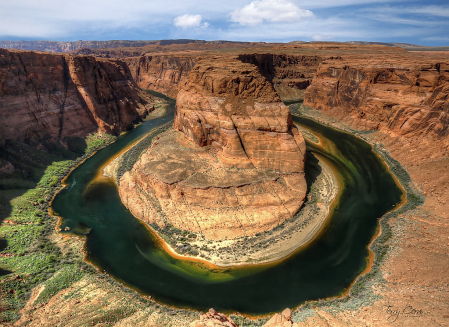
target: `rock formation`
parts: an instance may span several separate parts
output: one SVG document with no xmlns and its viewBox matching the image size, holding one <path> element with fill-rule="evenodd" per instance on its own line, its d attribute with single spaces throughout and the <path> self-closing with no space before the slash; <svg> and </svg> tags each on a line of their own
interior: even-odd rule
<svg viewBox="0 0 449 327">
<path fill-rule="evenodd" d="M 292 311 L 288 308 L 287 308 L 283 310 L 281 314 L 276 313 L 263 327 L 289 327 L 294 326 L 296 327 L 297 324 L 293 324 L 291 320 Z"/>
<path fill-rule="evenodd" d="M 49 54 L 19 51 L 11 51 L 0 49 L 0 137 L 6 140 L 37 142 L 44 140 L 52 142 L 63 141 L 67 137 L 83 137 L 97 129 L 116 134 L 130 128 L 133 121 L 146 114 L 145 102 L 138 96 L 137 87 L 126 64 L 117 60 L 101 60 L 91 57 Z"/>
<path fill-rule="evenodd" d="M 305 140 L 293 124 L 289 110 L 280 100 L 269 83 L 260 73 L 256 66 L 233 59 L 214 58 L 198 61 L 185 83 L 181 85 L 178 94 L 174 127 L 183 133 L 171 131 L 165 133 L 143 154 L 131 170 L 121 177 L 119 191 L 123 202 L 135 216 L 150 224 L 155 223 L 161 227 L 172 225 L 178 229 L 198 233 L 209 239 L 232 238 L 251 235 L 271 229 L 294 216 L 302 206 L 307 188 L 304 175 Z"/>
<path fill-rule="evenodd" d="M 189 75 L 188 79 L 181 85 L 177 98 L 177 108 L 174 126 L 193 142 L 200 146 L 211 145 L 220 150 L 219 159 L 222 164 L 227 167 L 248 168 L 252 167 L 270 169 L 287 172 L 303 172 L 304 168 L 305 144 L 304 139 L 293 124 L 289 109 L 283 104 L 270 83 L 261 75 L 259 70 L 256 66 L 225 58 L 213 58 L 200 60 Z"/>
<path fill-rule="evenodd" d="M 239 327 L 232 319 L 227 317 L 223 313 L 218 313 L 212 308 L 205 314 L 200 315 L 199 319 L 191 323 L 188 327 L 213 327 L 217 326 L 230 327 Z M 288 307 L 279 314 L 277 313 L 270 318 L 262 327 L 296 327 L 300 325 L 297 323 L 293 323 L 291 320 L 292 311 Z"/>
<path fill-rule="evenodd" d="M 191 327 L 238 327 L 238 326 L 230 317 L 226 317 L 224 314 L 218 313 L 212 308 L 211 307 L 207 313 L 200 315 L 199 319 L 193 322 L 188 326 Z"/>
<path fill-rule="evenodd" d="M 364 59 L 328 60 L 319 66 L 316 77 L 307 91 L 304 104 L 310 107 L 328 112 L 354 127 L 370 130 L 386 129 L 399 135 L 427 135 L 435 138 L 449 140 L 449 103 L 448 99 L 449 89 L 449 62 L 425 59 L 419 60 L 402 57 L 391 58 L 381 57 Z"/>
</svg>

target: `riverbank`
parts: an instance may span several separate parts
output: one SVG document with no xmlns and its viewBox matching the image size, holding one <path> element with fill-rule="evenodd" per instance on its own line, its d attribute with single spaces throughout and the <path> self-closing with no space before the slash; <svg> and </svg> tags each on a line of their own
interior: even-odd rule
<svg viewBox="0 0 449 327">
<path fill-rule="evenodd" d="M 422 172 L 422 166 L 429 166 L 429 161 L 438 163 L 432 167 L 443 166 L 445 161 L 430 154 L 436 146 L 421 138 L 407 139 L 387 132 L 356 130 L 335 118 L 320 111 L 296 103 L 291 109 L 293 114 L 308 118 L 334 128 L 342 130 L 359 137 L 368 142 L 387 165 L 405 192 L 406 203 L 397 209 L 384 215 L 380 220 L 380 232 L 369 246 L 375 257 L 370 269 L 361 274 L 353 284 L 346 296 L 340 298 L 308 303 L 298 308 L 293 315 L 293 321 L 302 322 L 307 325 L 311 323 L 324 322 L 338 325 L 348 321 L 358 325 L 372 322 L 380 324 L 387 323 L 389 316 L 385 310 L 386 306 L 391 305 L 395 308 L 404 307 L 422 308 L 419 314 L 412 316 L 398 316 L 399 325 L 418 326 L 433 321 L 442 321 L 437 312 L 442 312 L 441 299 L 447 298 L 447 286 L 442 285 L 444 279 L 438 277 L 435 268 L 436 261 L 431 261 L 448 251 L 436 244 L 441 237 L 435 233 L 443 227 L 442 220 L 429 211 L 437 207 L 423 205 L 424 201 L 434 203 L 434 196 L 428 191 L 424 199 L 425 188 L 431 189 L 434 183 L 429 183 L 429 173 L 435 181 L 446 178 L 442 169 Z M 434 236 L 433 241 L 427 240 L 428 246 L 422 247 L 425 234 Z M 417 290 L 436 295 L 430 297 L 415 296 Z M 444 206 L 445 202 L 440 200 L 439 214 L 449 212 Z M 418 271 L 412 271 L 413 263 L 417 259 L 422 265 Z M 423 282 L 430 278 L 441 281 L 434 284 Z M 334 312 L 331 318 L 325 314 L 330 310 Z M 429 229 L 429 223 L 434 226 Z M 444 157 L 444 151 L 440 155 Z"/>
</svg>

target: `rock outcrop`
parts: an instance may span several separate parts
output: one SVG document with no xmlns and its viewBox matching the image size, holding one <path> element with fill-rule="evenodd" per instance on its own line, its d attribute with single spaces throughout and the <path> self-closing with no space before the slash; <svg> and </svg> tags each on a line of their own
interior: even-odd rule
<svg viewBox="0 0 449 327">
<path fill-rule="evenodd" d="M 304 201 L 307 187 L 303 173 L 284 173 L 261 169 L 241 169 L 224 167 L 217 158 L 218 150 L 210 147 L 203 147 L 193 144 L 177 131 L 171 130 L 160 136 L 150 149 L 144 153 L 130 171 L 125 173 L 120 179 L 119 190 L 122 202 L 135 216 L 149 224 L 156 224 L 160 227 L 173 226 L 180 230 L 192 232 L 203 236 L 208 239 L 232 239 L 238 237 L 254 235 L 273 228 L 298 212 Z"/>
<path fill-rule="evenodd" d="M 307 189 L 304 173 L 305 147 L 304 139 L 292 122 L 290 111 L 280 100 L 272 86 L 261 74 L 256 66 L 233 59 L 211 58 L 198 61 L 188 78 L 181 86 L 177 96 L 177 105 L 174 126 L 179 132 L 172 130 L 165 133 L 141 156 L 132 169 L 124 174 L 119 181 L 119 190 L 122 201 L 135 216 L 150 224 L 156 224 L 162 228 L 169 226 L 199 234 L 208 239 L 229 239 L 253 235 L 273 228 L 294 216 L 303 204 Z"/>
<path fill-rule="evenodd" d="M 201 315 L 200 314 L 199 320 L 197 320 L 193 322 L 188 326 L 190 327 L 238 327 L 238 326 L 230 317 L 226 317 L 224 314 L 218 313 L 212 308 L 206 313 Z"/>
<path fill-rule="evenodd" d="M 99 129 L 105 132 L 116 134 L 130 128 L 133 122 L 146 114 L 145 101 L 138 96 L 137 87 L 126 64 L 117 60 L 101 60 L 91 57 L 49 54 L 19 51 L 11 51 L 0 49 L 0 138 L 19 141 L 38 142 L 42 140 L 53 142 L 63 141 L 68 137 L 83 137 L 90 133 Z"/>
<path fill-rule="evenodd" d="M 200 146 L 211 145 L 220 150 L 219 159 L 222 164 L 227 167 L 248 168 L 252 167 L 270 169 L 287 172 L 304 172 L 305 142 L 302 136 L 293 124 L 289 109 L 283 104 L 270 83 L 261 75 L 260 71 L 256 66 L 233 59 L 217 58 L 199 60 L 186 81 L 180 85 L 180 90 L 177 97 L 177 106 L 174 127 L 185 134 L 191 141 Z"/>
<path fill-rule="evenodd" d="M 232 319 L 225 316 L 224 314 L 218 313 L 212 308 L 206 313 L 200 315 L 199 319 L 191 323 L 188 327 L 213 327 L 217 326 L 230 327 L 239 327 Z M 296 327 L 300 325 L 297 323 L 293 323 L 291 319 L 292 312 L 288 307 L 280 314 L 277 313 L 264 324 L 263 327 Z"/>
<path fill-rule="evenodd" d="M 295 326 L 298 324 L 294 324 L 291 320 L 292 311 L 288 308 L 287 308 L 283 310 L 281 314 L 276 313 L 263 327 L 288 327 Z"/>
<path fill-rule="evenodd" d="M 449 61 L 445 60 L 409 58 L 405 57 L 388 58 L 384 57 L 362 59 L 328 60 L 319 66 L 316 77 L 307 90 L 304 105 L 325 111 L 358 129 L 375 130 L 387 130 L 399 135 L 417 136 L 426 135 L 433 138 L 449 140 Z"/>
</svg>

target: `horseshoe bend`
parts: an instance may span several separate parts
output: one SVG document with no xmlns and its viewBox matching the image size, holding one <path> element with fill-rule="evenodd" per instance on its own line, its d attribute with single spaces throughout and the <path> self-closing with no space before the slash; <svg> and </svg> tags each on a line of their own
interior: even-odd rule
<svg viewBox="0 0 449 327">
<path fill-rule="evenodd" d="M 404 326 L 420 326 L 435 322 L 444 326 L 449 302 L 447 282 L 448 252 L 448 122 L 449 62 L 446 51 L 409 51 L 397 46 L 321 42 L 277 44 L 173 40 L 138 43 L 133 48 L 117 40 L 63 54 L 0 49 L 0 309 L 1 319 L 17 324 L 41 326 L 103 324 L 147 326 L 252 326 L 371 325 L 387 324 L 385 308 L 399 310 L 411 306 L 416 315 L 398 317 Z M 235 313 L 262 314 L 285 310 L 271 319 L 244 317 Z M 234 315 L 230 318 L 213 310 L 197 316 L 211 307 Z M 123 284 L 141 292 L 128 291 Z M 160 238 L 148 232 L 148 225 Z M 38 44 L 49 48 L 58 44 Z"/>
</svg>

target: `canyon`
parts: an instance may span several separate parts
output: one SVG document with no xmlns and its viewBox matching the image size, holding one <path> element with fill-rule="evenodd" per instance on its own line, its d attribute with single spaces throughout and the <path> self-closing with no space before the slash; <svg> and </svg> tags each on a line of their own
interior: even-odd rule
<svg viewBox="0 0 449 327">
<path fill-rule="evenodd" d="M 372 287 L 377 300 L 358 307 L 354 310 L 338 309 L 334 315 L 316 305 L 302 322 L 298 322 L 295 313 L 290 317 L 269 322 L 269 326 L 292 326 L 311 326 L 320 323 L 336 326 L 355 325 L 385 325 L 387 317 L 384 306 L 391 305 L 398 308 L 409 306 L 425 311 L 425 316 L 401 317 L 396 324 L 406 326 L 446 323 L 449 300 L 447 270 L 449 262 L 447 218 L 449 220 L 448 126 L 449 59 L 435 52 L 415 53 L 387 46 L 329 43 L 313 43 L 241 48 L 223 53 L 218 49 L 191 51 L 143 52 L 132 50 L 120 50 L 120 59 L 104 59 L 103 56 L 113 56 L 115 50 L 91 50 L 88 56 L 41 54 L 30 52 L 0 50 L 0 88 L 1 140 L 13 139 L 38 144 L 44 140 L 62 142 L 69 137 L 81 137 L 99 129 L 107 133 L 118 133 L 129 128 L 134 121 L 151 109 L 151 103 L 140 96 L 139 87 L 153 89 L 177 98 L 179 107 L 175 121 L 175 130 L 163 135 L 141 159 L 140 163 L 120 183 L 124 199 L 138 189 L 137 183 L 143 183 L 166 196 L 166 209 L 187 200 L 196 205 L 199 190 L 201 199 L 206 196 L 217 198 L 220 186 L 213 192 L 204 186 L 225 182 L 228 192 L 242 192 L 242 198 L 251 205 L 255 187 L 250 185 L 246 194 L 238 179 L 229 172 L 245 170 L 273 169 L 277 171 L 261 174 L 248 173 L 255 183 L 263 183 L 280 188 L 292 205 L 289 211 L 298 210 L 301 196 L 292 193 L 294 189 L 305 193 L 303 182 L 291 178 L 302 174 L 302 166 L 297 164 L 298 151 L 292 151 L 294 143 L 303 152 L 303 140 L 289 120 L 289 115 L 275 91 L 285 100 L 304 100 L 305 112 L 327 124 L 366 136 L 372 144 L 382 146 L 408 171 L 414 188 L 426 196 L 424 204 L 387 222 L 392 230 L 388 259 L 380 266 L 384 281 Z M 44 326 L 63 320 L 67 326 L 76 322 L 55 312 L 62 310 L 71 311 L 74 305 L 64 297 L 69 290 L 57 294 L 46 304 L 36 307 L 31 304 L 24 309 L 21 324 L 30 319 Z M 201 175 L 207 163 L 211 168 L 218 162 L 228 164 L 227 171 L 213 180 L 205 178 L 189 185 L 186 176 Z M 140 321 L 142 326 L 156 326 L 154 314 L 141 307 L 141 314 L 133 312 L 115 325 L 125 325 L 127 321 Z M 177 325 L 208 326 L 218 320 L 226 327 L 224 318 L 211 311 L 195 323 L 188 319 Z M 264 147 L 277 148 L 282 147 L 281 134 L 289 135 L 285 151 L 271 161 L 261 154 Z M 249 108 L 268 108 L 269 113 L 279 110 L 270 123 L 244 109 L 249 102 Z M 108 302 L 101 280 L 93 280 L 98 298 L 98 309 Z M 193 166 L 178 160 L 176 154 L 182 146 Z M 170 195 L 176 183 L 183 184 L 177 198 Z M 233 237 L 233 233 L 215 234 L 211 227 L 209 237 Z M 164 158 L 157 157 L 151 150 L 161 148 L 170 143 L 163 150 Z M 159 168 L 158 175 L 144 173 L 149 162 L 152 169 Z M 86 301 L 78 304 L 80 312 L 90 310 Z M 270 139 L 260 145 L 254 139 Z M 161 162 L 172 163 L 168 171 Z M 270 225 L 277 219 L 273 213 Z M 252 77 L 246 82 L 242 75 Z M 133 200 L 136 207 L 143 205 Z M 6 162 L 3 170 L 10 169 Z"/>
</svg>

